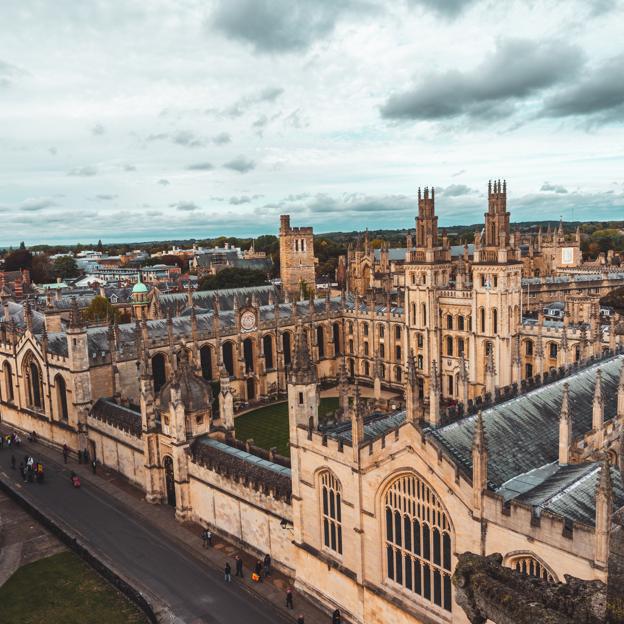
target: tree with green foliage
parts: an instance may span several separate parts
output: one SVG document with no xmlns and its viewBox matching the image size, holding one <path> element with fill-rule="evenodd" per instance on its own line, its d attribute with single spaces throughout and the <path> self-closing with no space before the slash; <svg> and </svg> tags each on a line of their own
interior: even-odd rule
<svg viewBox="0 0 624 624">
<path fill-rule="evenodd" d="M 262 285 L 267 283 L 267 277 L 265 273 L 260 270 L 230 267 L 222 270 L 215 275 L 206 276 L 199 281 L 199 290 L 214 290 L 218 289 L 248 287 Z"/>
<path fill-rule="evenodd" d="M 50 283 L 54 278 L 53 270 L 49 258 L 46 254 L 37 254 L 32 258 L 31 279 L 35 284 L 41 284 Z"/>
<path fill-rule="evenodd" d="M 72 256 L 61 256 L 54 261 L 53 269 L 55 276 L 63 278 L 68 278 L 77 277 L 80 273 L 75 260 Z"/>
<path fill-rule="evenodd" d="M 83 314 L 85 318 L 93 322 L 97 322 L 110 321 L 114 319 L 119 319 L 119 312 L 112 305 L 107 298 L 97 294 L 93 299 Z"/>
</svg>

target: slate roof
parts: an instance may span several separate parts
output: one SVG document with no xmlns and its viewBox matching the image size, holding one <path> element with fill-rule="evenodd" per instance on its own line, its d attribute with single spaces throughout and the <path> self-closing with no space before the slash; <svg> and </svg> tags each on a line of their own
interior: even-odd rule
<svg viewBox="0 0 624 624">
<path fill-rule="evenodd" d="M 100 398 L 93 405 L 90 412 L 90 416 L 125 431 L 138 438 L 140 438 L 142 434 L 141 413 L 131 408 L 120 405 L 110 399 L 104 398 Z"/>
<path fill-rule="evenodd" d="M 405 411 L 400 411 L 388 415 L 384 414 L 372 414 L 364 418 L 364 441 L 369 442 L 394 429 L 404 422 L 405 418 Z M 352 443 L 352 436 L 351 421 L 341 423 L 330 428 L 325 431 L 328 436 L 334 438 L 339 439 L 350 444 Z"/>
<path fill-rule="evenodd" d="M 559 416 L 564 382 L 570 383 L 570 408 L 573 424 L 573 436 L 578 437 L 592 429 L 592 404 L 597 370 L 601 368 L 605 421 L 616 415 L 618 379 L 624 356 L 619 355 L 595 364 L 572 375 L 490 408 L 482 412 L 489 450 L 488 476 L 495 488 L 499 488 L 507 481 L 558 460 Z M 472 442 L 476 417 L 473 415 L 437 429 L 429 429 L 428 434 L 444 447 L 468 474 L 472 474 Z"/>
<path fill-rule="evenodd" d="M 262 286 L 215 290 L 207 291 L 198 291 L 192 293 L 193 301 L 196 306 L 208 310 L 212 310 L 213 306 L 213 301 L 217 296 L 221 311 L 232 309 L 234 304 L 234 298 L 238 297 L 241 305 L 245 304 L 247 298 L 251 298 L 255 294 L 260 305 L 268 305 L 271 292 L 276 300 L 279 298 L 279 290 L 273 285 L 262 285 Z M 159 294 L 158 301 L 163 314 L 170 312 L 174 315 L 187 308 L 188 304 L 188 293 L 172 293 L 170 294 Z"/>
<path fill-rule="evenodd" d="M 17 328 L 23 330 L 26 326 L 24 310 L 23 304 L 11 301 L 7 301 L 4 305 L 8 306 L 8 310 L 10 318 L 15 324 Z M 31 308 L 32 321 L 33 325 L 33 334 L 41 333 L 45 324 L 45 319 L 43 314 L 35 309 Z M 3 316 L 1 320 L 5 320 Z"/>
</svg>

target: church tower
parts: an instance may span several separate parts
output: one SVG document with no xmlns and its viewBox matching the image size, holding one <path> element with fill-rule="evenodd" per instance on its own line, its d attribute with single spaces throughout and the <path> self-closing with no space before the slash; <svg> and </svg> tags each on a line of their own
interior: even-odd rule
<svg viewBox="0 0 624 624">
<path fill-rule="evenodd" d="M 418 363 L 417 372 L 423 379 L 422 396 L 430 396 L 434 361 L 440 363 L 438 373 L 443 366 L 452 366 L 450 360 L 442 358 L 442 337 L 439 308 L 440 290 L 449 289 L 452 275 L 451 253 L 446 236 L 439 237 L 438 218 L 435 212 L 435 189 L 424 188 L 424 192 L 418 191 L 418 211 L 415 238 L 409 235 L 406 253 L 405 280 L 405 305 L 408 330 L 403 352 L 407 355 L 412 349 Z"/>
<path fill-rule="evenodd" d="M 476 385 L 475 391 L 489 391 L 510 385 L 514 379 L 513 371 L 514 361 L 514 342 L 521 323 L 521 281 L 522 263 L 520 259 L 520 251 L 510 233 L 510 214 L 507 210 L 507 195 L 506 182 L 496 181 L 488 183 L 488 204 L 483 233 L 475 237 L 474 259 L 472 267 L 472 326 L 468 361 L 470 378 Z M 493 375 L 493 379 L 487 380 L 487 373 Z"/>
<path fill-rule="evenodd" d="M 315 292 L 315 265 L 313 229 L 309 227 L 290 227 L 290 215 L 281 215 L 280 220 L 279 242 L 280 246 L 280 276 L 283 290 L 291 298 L 295 299 L 300 298 L 302 294 L 307 294 Z"/>
</svg>

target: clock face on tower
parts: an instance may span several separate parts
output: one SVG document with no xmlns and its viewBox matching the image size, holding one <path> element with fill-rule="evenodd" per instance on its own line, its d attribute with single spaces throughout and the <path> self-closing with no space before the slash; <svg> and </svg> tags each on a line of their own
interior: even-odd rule
<svg viewBox="0 0 624 624">
<path fill-rule="evenodd" d="M 256 326 L 256 318 L 254 312 L 247 310 L 249 311 L 245 311 L 241 314 L 240 321 L 242 331 L 249 332 L 255 330 Z"/>
</svg>

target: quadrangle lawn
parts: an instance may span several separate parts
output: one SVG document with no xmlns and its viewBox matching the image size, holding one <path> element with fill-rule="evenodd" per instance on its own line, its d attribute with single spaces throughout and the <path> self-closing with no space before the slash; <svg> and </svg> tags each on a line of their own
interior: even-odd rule
<svg viewBox="0 0 624 624">
<path fill-rule="evenodd" d="M 267 449 L 277 447 L 278 453 L 286 457 L 290 456 L 289 444 L 288 407 L 287 401 L 265 406 L 244 414 L 235 419 L 235 432 L 237 439 L 244 441 L 251 438 L 257 446 Z M 338 408 L 338 397 L 320 399 L 319 417 L 321 421 L 325 415 L 334 411 Z"/>
<path fill-rule="evenodd" d="M 26 565 L 17 570 L 0 589 L 0 621 L 4 624 L 147 624 L 147 619 L 142 612 L 117 590 L 102 578 L 73 552 L 66 551 Z"/>
</svg>

